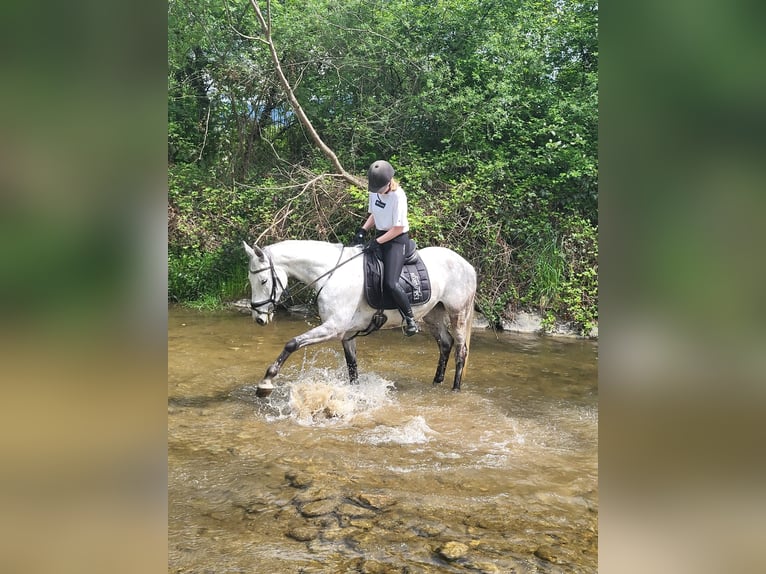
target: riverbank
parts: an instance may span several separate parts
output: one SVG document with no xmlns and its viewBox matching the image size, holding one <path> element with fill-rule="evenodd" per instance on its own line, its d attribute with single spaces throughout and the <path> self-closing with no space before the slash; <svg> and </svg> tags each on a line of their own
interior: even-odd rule
<svg viewBox="0 0 766 574">
<path fill-rule="evenodd" d="M 512 318 L 501 320 L 500 330 L 504 332 L 534 334 L 557 337 L 581 338 L 594 340 L 598 340 L 598 324 L 593 328 L 588 335 L 580 335 L 571 323 L 557 321 L 549 331 L 543 331 L 543 317 L 539 313 L 520 311 L 513 314 Z M 473 330 L 491 330 L 492 326 L 483 314 L 477 311 L 474 313 Z M 247 298 L 227 303 L 227 307 L 246 314 L 250 314 L 250 302 Z M 307 307 L 301 305 L 288 308 L 288 311 L 303 314 L 309 314 L 313 312 Z"/>
</svg>

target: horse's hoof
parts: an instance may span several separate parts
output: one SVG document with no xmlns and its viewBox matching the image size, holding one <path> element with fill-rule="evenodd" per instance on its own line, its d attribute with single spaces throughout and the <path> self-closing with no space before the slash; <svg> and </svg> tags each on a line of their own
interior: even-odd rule
<svg viewBox="0 0 766 574">
<path fill-rule="evenodd" d="M 264 380 L 257 386 L 256 393 L 257 398 L 265 398 L 271 395 L 274 388 L 273 384 L 268 380 Z"/>
</svg>

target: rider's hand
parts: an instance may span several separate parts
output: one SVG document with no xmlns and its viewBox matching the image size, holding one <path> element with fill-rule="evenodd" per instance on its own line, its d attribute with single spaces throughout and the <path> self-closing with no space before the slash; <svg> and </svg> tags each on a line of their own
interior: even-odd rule
<svg viewBox="0 0 766 574">
<path fill-rule="evenodd" d="M 366 231 L 362 228 L 360 227 L 356 232 L 354 236 L 353 243 L 353 245 L 363 245 L 366 235 Z"/>
<path fill-rule="evenodd" d="M 374 253 L 380 247 L 380 243 L 378 243 L 376 239 L 372 239 L 364 246 L 363 251 L 363 252 L 368 253 Z"/>
</svg>

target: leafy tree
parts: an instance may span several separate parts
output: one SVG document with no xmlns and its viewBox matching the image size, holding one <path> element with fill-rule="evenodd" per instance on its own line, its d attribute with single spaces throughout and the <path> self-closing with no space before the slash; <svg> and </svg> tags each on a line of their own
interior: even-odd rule
<svg viewBox="0 0 766 574">
<path fill-rule="evenodd" d="M 366 210 L 360 177 L 374 158 L 388 157 L 410 196 L 412 232 L 421 245 L 443 244 L 462 252 L 479 269 L 481 308 L 497 321 L 519 308 L 533 307 L 586 329 L 597 320 L 597 91 L 598 87 L 597 4 L 594 0 L 350 0 L 342 3 L 320 0 L 234 3 L 229 0 L 173 0 L 169 9 L 169 134 L 171 254 L 193 251 L 201 256 L 236 245 L 243 234 L 273 240 L 289 237 L 348 239 Z M 304 110 L 315 134 L 298 118 L 296 102 Z M 316 146 L 320 138 L 333 155 Z M 275 57 L 285 77 L 275 74 Z"/>
</svg>

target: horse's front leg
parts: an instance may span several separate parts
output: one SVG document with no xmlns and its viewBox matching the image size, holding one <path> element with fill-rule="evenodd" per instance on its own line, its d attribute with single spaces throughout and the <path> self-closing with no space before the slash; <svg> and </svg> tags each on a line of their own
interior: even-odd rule
<svg viewBox="0 0 766 574">
<path fill-rule="evenodd" d="M 301 348 L 330 340 L 339 336 L 340 332 L 335 328 L 325 324 L 319 326 L 295 337 L 286 343 L 285 347 L 277 358 L 268 368 L 262 381 L 258 384 L 256 392 L 256 397 L 266 397 L 270 395 L 274 388 L 272 379 L 278 375 L 283 364 L 292 353 Z"/>
<path fill-rule="evenodd" d="M 350 339 L 343 339 L 342 342 L 345 357 L 348 369 L 349 377 L 351 383 L 354 384 L 358 383 L 358 374 L 356 354 L 356 338 Z"/>
</svg>

